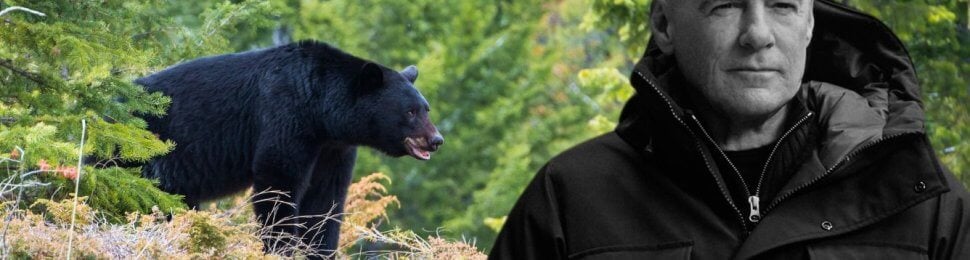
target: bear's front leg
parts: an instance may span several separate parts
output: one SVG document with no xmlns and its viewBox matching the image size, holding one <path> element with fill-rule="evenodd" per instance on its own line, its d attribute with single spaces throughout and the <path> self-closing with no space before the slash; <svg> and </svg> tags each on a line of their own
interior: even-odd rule
<svg viewBox="0 0 970 260">
<path fill-rule="evenodd" d="M 263 235 L 264 250 L 268 252 L 290 252 L 300 239 L 297 225 L 302 221 L 298 219 L 298 203 L 306 190 L 314 160 L 315 161 L 318 150 L 307 146 L 303 143 L 290 140 L 260 140 L 253 167 L 254 173 L 254 186 L 253 206 L 258 221 L 272 233 Z"/>
<path fill-rule="evenodd" d="M 309 182 L 309 186 L 299 203 L 299 214 L 306 218 L 299 220 L 306 223 L 300 233 L 305 243 L 315 250 L 315 253 L 321 256 L 331 256 L 339 246 L 339 239 L 340 229 L 348 188 L 351 183 L 356 157 L 356 146 L 329 146 L 325 145 L 319 154 Z"/>
</svg>

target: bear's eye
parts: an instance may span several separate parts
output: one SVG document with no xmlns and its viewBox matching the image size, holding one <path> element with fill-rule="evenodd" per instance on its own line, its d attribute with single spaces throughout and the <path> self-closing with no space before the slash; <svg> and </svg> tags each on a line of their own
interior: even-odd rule
<svg viewBox="0 0 970 260">
<path fill-rule="evenodd" d="M 410 118 L 411 118 L 415 117 L 416 113 L 416 111 L 414 110 L 410 110 L 407 112 L 407 116 Z"/>
</svg>

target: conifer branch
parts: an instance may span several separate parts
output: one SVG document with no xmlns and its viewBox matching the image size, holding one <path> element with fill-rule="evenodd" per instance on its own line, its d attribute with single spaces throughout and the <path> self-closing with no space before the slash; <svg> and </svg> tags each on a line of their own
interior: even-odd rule
<svg viewBox="0 0 970 260">
<path fill-rule="evenodd" d="M 37 75 L 18 68 L 13 65 L 10 60 L 0 59 L 0 66 L 8 69 L 22 76 L 43 86 L 47 86 L 47 84 Z"/>
<path fill-rule="evenodd" d="M 0 11 L 0 16 L 2 16 L 8 13 L 15 11 L 24 11 L 35 15 L 42 16 L 46 16 L 45 14 L 34 10 L 18 6 L 13 6 L 7 8 Z"/>
</svg>

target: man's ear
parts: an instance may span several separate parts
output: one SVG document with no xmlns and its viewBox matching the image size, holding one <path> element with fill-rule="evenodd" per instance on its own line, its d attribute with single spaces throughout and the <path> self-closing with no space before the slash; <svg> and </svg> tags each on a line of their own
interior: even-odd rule
<svg viewBox="0 0 970 260">
<path fill-rule="evenodd" d="M 650 24 L 653 39 L 662 52 L 666 54 L 673 54 L 672 30 L 671 29 L 667 12 L 673 10 L 668 10 L 666 1 L 661 0 L 655 0 L 650 13 Z"/>
<path fill-rule="evenodd" d="M 376 90 L 381 89 L 384 85 L 384 79 L 383 72 L 380 66 L 374 63 L 368 62 L 363 65 L 358 76 L 357 85 L 355 88 L 357 94 L 366 94 Z"/>
<path fill-rule="evenodd" d="M 808 23 L 806 35 L 806 39 L 810 42 L 813 36 L 815 22 L 814 15 L 814 7 L 810 5 L 808 16 Z"/>
<path fill-rule="evenodd" d="M 410 65 L 400 72 L 401 75 L 404 76 L 407 80 L 413 84 L 416 80 L 418 76 L 418 70 L 416 66 L 412 65 Z"/>
</svg>

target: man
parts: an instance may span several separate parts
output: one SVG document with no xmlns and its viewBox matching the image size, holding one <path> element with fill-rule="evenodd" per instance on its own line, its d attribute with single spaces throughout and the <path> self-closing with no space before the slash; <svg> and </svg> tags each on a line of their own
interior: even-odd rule
<svg viewBox="0 0 970 260">
<path fill-rule="evenodd" d="M 913 64 L 898 39 L 877 19 L 826 0 L 655 0 L 651 13 L 652 39 L 643 58 L 636 66 L 630 81 L 637 91 L 625 107 L 616 130 L 561 153 L 541 169 L 513 209 L 489 257 L 496 259 L 858 259 L 970 259 L 970 197 L 964 187 L 942 168 L 924 133 L 924 118 Z"/>
</svg>

